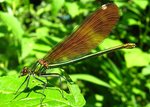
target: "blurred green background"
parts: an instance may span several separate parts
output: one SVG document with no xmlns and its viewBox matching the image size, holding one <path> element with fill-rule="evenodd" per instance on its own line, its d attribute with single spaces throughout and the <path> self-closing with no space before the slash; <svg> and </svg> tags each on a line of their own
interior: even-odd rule
<svg viewBox="0 0 150 107">
<path fill-rule="evenodd" d="M 107 106 L 116 107 L 150 107 L 150 4 L 149 0 L 113 0 L 113 2 L 118 6 L 120 14 L 120 19 L 119 21 L 112 31 L 109 37 L 100 45 L 95 49 L 91 51 L 93 53 L 110 47 L 129 42 L 136 43 L 136 48 L 130 50 L 126 49 L 121 50 L 101 56 L 96 58 L 92 58 L 81 62 L 76 63 L 63 67 L 64 71 L 68 73 L 75 83 L 79 86 L 82 93 L 86 101 L 85 107 L 109 107 Z M 101 5 L 112 1 L 108 0 L 29 0 L 0 0 L 0 77 L 0 99 L 5 98 L 1 96 L 8 87 L 8 79 L 11 85 L 11 81 L 15 81 L 16 88 L 9 87 L 16 91 L 20 84 L 16 82 L 20 79 L 12 79 L 17 77 L 24 66 L 29 66 L 37 60 L 42 58 L 49 50 L 64 38 L 70 34 L 74 31 L 73 29 L 80 25 L 87 16 L 92 12 L 101 6 Z M 10 77 L 12 77 L 10 81 Z"/>
</svg>

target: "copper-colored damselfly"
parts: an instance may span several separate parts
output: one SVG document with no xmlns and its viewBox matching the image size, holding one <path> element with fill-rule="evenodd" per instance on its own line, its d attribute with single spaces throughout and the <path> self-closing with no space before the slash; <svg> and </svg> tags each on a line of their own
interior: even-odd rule
<svg viewBox="0 0 150 107">
<path fill-rule="evenodd" d="M 46 70 L 49 69 L 67 65 L 73 63 L 78 62 L 82 60 L 88 59 L 91 57 L 99 56 L 106 53 L 114 51 L 119 49 L 126 48 L 134 48 L 136 44 L 132 43 L 128 43 L 118 46 L 107 49 L 93 54 L 87 54 L 89 53 L 91 49 L 93 49 L 107 37 L 111 31 L 113 27 L 117 22 L 119 18 L 119 15 L 118 8 L 115 4 L 111 3 L 108 4 L 102 5 L 102 7 L 98 9 L 86 19 L 82 25 L 73 33 L 62 42 L 60 43 L 56 46 L 50 51 L 48 52 L 46 56 L 36 62 L 32 67 L 28 68 L 29 67 L 24 67 L 22 71 L 20 76 L 27 76 L 25 80 L 21 85 L 17 91 L 18 92 L 19 90 L 26 81 L 27 83 L 26 88 L 28 87 L 29 81 L 31 75 L 36 79 L 41 82 L 45 84 L 45 89 L 47 83 L 46 83 L 38 78 L 36 77 L 38 76 L 47 77 L 49 76 L 60 77 L 60 74 L 54 73 L 47 73 Z M 63 77 L 67 80 L 69 78 Z"/>
</svg>

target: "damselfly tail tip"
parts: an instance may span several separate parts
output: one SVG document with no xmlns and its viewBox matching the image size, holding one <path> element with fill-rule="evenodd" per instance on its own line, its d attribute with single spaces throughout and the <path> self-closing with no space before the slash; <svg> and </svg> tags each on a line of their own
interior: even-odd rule
<svg viewBox="0 0 150 107">
<path fill-rule="evenodd" d="M 128 43 L 124 44 L 124 47 L 128 49 L 131 49 L 136 47 L 136 44 L 134 43 Z"/>
</svg>

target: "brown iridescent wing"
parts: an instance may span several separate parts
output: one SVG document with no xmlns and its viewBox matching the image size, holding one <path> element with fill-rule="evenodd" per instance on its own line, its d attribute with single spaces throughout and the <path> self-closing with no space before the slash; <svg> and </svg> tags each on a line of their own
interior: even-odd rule
<svg viewBox="0 0 150 107">
<path fill-rule="evenodd" d="M 89 53 L 90 50 L 96 48 L 96 46 L 104 40 L 111 31 L 113 26 L 115 25 L 119 18 L 118 9 L 116 5 L 114 4 L 106 4 L 104 5 L 96 11 L 84 21 L 84 23 L 73 33 L 61 43 L 59 44 L 42 59 L 44 60 L 50 64 L 53 63 L 57 63 L 66 61 L 71 60 L 75 58 L 80 57 L 88 53 Z"/>
</svg>

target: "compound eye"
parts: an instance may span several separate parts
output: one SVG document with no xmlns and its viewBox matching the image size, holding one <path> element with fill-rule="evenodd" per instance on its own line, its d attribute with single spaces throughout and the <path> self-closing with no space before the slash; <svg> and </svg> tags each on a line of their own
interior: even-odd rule
<svg viewBox="0 0 150 107">
<path fill-rule="evenodd" d="M 28 68 L 26 67 L 24 67 L 22 71 L 20 76 L 24 76 L 28 74 Z"/>
</svg>

